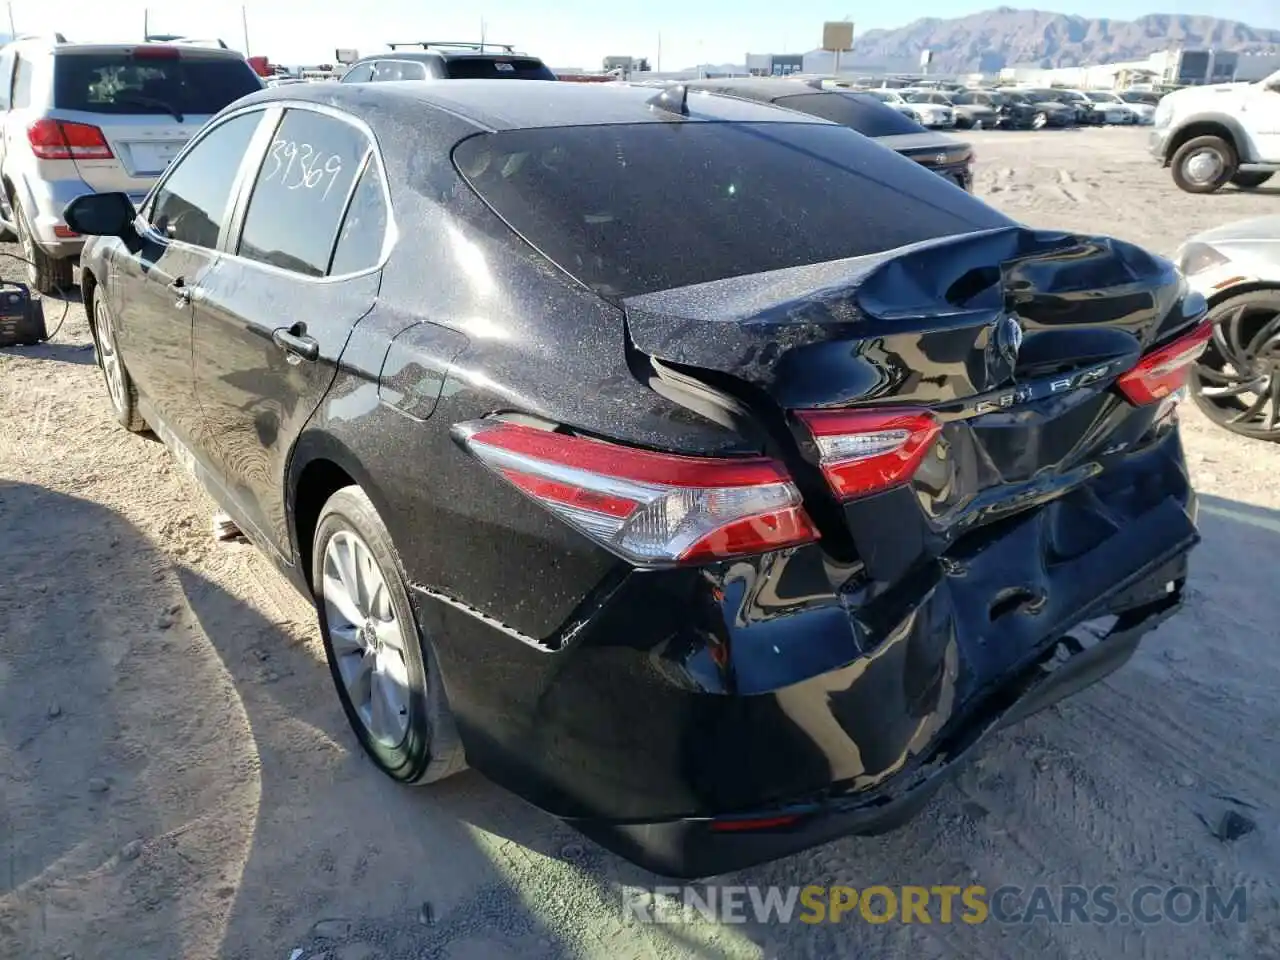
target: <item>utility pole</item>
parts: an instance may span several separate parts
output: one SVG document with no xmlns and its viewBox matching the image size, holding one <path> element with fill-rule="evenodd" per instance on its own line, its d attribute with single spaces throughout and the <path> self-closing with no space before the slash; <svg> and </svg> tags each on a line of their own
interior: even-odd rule
<svg viewBox="0 0 1280 960">
<path fill-rule="evenodd" d="M 247 6 L 242 4 L 241 10 L 242 16 L 242 26 L 244 45 L 244 53 L 247 58 L 250 54 L 250 45 L 248 28 L 247 23 Z"/>
<path fill-rule="evenodd" d="M 149 27 L 149 8 L 144 7 L 144 40 L 150 36 Z"/>
<path fill-rule="evenodd" d="M 10 30 L 10 35 L 11 39 L 16 38 L 17 34 L 15 24 L 13 10 L 13 5 L 11 1 L 7 3 L 9 24 Z"/>
<path fill-rule="evenodd" d="M 657 53 L 655 63 L 656 72 L 661 72 L 662 42 L 662 35 L 659 31 L 657 38 Z"/>
<path fill-rule="evenodd" d="M 487 27 L 485 19 L 482 15 L 480 23 L 480 50 L 483 54 L 485 50 L 485 44 Z"/>
</svg>

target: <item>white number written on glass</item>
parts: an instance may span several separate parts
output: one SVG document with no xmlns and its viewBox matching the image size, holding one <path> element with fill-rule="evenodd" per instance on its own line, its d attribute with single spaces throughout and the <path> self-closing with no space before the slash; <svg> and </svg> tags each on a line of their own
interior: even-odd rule
<svg viewBox="0 0 1280 960">
<path fill-rule="evenodd" d="M 268 157 L 269 167 L 262 177 L 262 182 L 271 182 L 278 179 L 287 190 L 305 189 L 309 191 L 324 188 L 319 200 L 326 200 L 343 168 L 342 158 L 336 154 L 326 154 L 310 144 L 282 139 L 273 141 Z"/>
</svg>

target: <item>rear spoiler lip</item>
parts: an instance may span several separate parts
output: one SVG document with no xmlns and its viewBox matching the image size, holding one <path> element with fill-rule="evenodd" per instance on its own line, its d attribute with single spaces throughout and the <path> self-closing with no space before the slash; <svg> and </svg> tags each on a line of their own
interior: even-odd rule
<svg viewBox="0 0 1280 960">
<path fill-rule="evenodd" d="M 1039 231 L 1015 225 L 939 238 L 875 254 L 726 279 L 621 299 L 630 346 L 646 356 L 681 366 L 724 373 L 763 389 L 784 405 L 879 391 L 891 356 L 881 357 L 873 341 L 905 335 L 938 335 L 947 340 L 947 331 L 973 328 L 975 339 L 1003 313 L 1018 315 L 1019 305 L 1033 312 L 1050 302 L 1078 312 L 1092 298 L 1148 300 L 1150 311 L 1168 315 L 1186 290 L 1172 263 L 1122 241 L 1055 231 Z M 1000 269 L 1000 277 L 961 303 L 952 289 L 957 280 L 978 268 Z M 868 356 L 855 363 L 849 344 L 867 344 Z M 1143 348 L 1158 334 L 1159 322 L 1144 335 Z"/>
</svg>

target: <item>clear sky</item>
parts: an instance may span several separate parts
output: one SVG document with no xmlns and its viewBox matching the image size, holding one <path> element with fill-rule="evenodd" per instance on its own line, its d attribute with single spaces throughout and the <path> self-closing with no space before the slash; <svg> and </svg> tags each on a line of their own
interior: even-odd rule
<svg viewBox="0 0 1280 960">
<path fill-rule="evenodd" d="M 597 68 L 604 55 L 660 56 L 662 69 L 679 69 L 700 63 L 741 63 L 746 52 L 766 53 L 803 52 L 818 45 L 823 20 L 851 18 L 857 31 L 899 26 L 923 16 L 954 17 L 997 6 L 999 1 L 966 3 L 955 0 L 917 0 L 911 3 L 854 4 L 852 0 L 707 0 L 679 3 L 632 0 L 477 0 L 473 3 L 412 0 L 247 0 L 250 51 L 283 63 L 316 63 L 330 60 L 336 47 L 355 48 L 362 53 L 380 51 L 389 40 L 478 40 L 484 19 L 487 38 L 541 56 L 550 66 Z M 233 46 L 243 47 L 240 4 L 222 0 L 12 0 L 13 19 L 20 34 L 60 31 L 74 41 L 140 39 L 147 7 L 151 32 L 220 37 Z M 1214 4 L 1204 0 L 1047 0 L 1038 6 L 1087 16 L 1129 19 L 1156 10 L 1167 13 L 1212 14 L 1242 20 L 1254 26 L 1280 28 L 1280 0 L 1238 0 Z"/>
</svg>

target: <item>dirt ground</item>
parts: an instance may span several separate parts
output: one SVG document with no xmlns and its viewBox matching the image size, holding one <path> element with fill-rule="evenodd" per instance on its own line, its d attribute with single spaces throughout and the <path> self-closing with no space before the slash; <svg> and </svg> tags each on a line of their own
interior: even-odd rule
<svg viewBox="0 0 1280 960">
<path fill-rule="evenodd" d="M 908 828 L 880 838 L 846 840 L 723 879 L 726 884 L 1071 885 L 1246 887 L 1246 922 L 1083 925 L 923 924 L 639 924 L 622 918 L 621 888 L 656 881 L 472 774 L 424 791 L 396 788 L 359 755 L 333 694 L 309 611 L 251 547 L 216 543 L 210 535 L 211 504 L 158 444 L 126 434 L 110 421 L 82 310 L 76 305 L 50 345 L 0 353 L 0 959 L 223 960 L 587 957 L 630 958 L 876 957 L 883 958 L 1280 958 L 1280 566 L 1280 448 L 1230 437 L 1187 408 L 1185 443 L 1205 503 L 1187 610 L 1150 637 L 1134 662 L 1102 684 L 1006 733 Z M 1189 197 L 1146 157 L 1141 130 L 977 134 L 979 193 L 1029 224 L 1111 233 L 1168 254 L 1190 232 L 1280 207 L 1280 190 Z M 1236 809 L 1257 828 L 1230 843 L 1216 838 L 1206 826 Z"/>
</svg>

